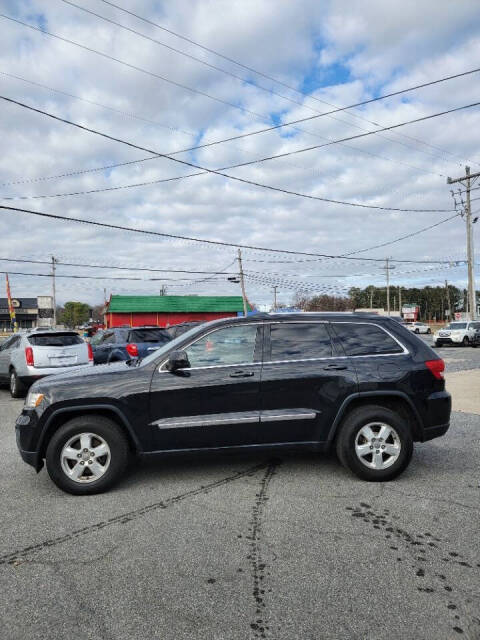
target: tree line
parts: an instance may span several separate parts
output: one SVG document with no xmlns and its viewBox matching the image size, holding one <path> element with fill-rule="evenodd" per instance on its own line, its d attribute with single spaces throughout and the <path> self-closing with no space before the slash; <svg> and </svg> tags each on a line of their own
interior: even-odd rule
<svg viewBox="0 0 480 640">
<path fill-rule="evenodd" d="M 428 322 L 443 322 L 446 318 L 448 321 L 447 310 L 452 314 L 456 312 L 467 312 L 467 290 L 448 285 L 449 286 L 428 286 L 421 288 L 416 287 L 390 286 L 390 309 L 397 312 L 405 305 L 414 304 L 419 307 L 420 311 L 419 319 Z M 351 311 L 362 308 L 380 308 L 387 309 L 387 294 L 386 287 L 376 287 L 371 285 L 364 288 L 352 287 L 346 297 L 326 295 L 319 295 L 310 297 L 297 294 L 294 301 L 295 306 L 305 311 Z"/>
</svg>

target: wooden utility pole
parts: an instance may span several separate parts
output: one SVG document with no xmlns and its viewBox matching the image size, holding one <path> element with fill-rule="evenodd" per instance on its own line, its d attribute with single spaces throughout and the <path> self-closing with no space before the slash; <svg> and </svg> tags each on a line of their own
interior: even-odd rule
<svg viewBox="0 0 480 640">
<path fill-rule="evenodd" d="M 466 188 L 466 197 L 465 214 L 467 241 L 468 284 L 467 291 L 468 309 L 471 321 L 476 319 L 476 296 L 475 287 L 474 264 L 474 252 L 472 226 L 471 205 L 470 192 L 472 183 L 480 176 L 480 172 L 473 174 L 470 173 L 470 167 L 465 166 L 465 176 L 453 179 L 448 176 L 447 183 L 451 184 L 459 182 L 463 184 Z"/>
<path fill-rule="evenodd" d="M 389 260 L 390 259 L 386 258 L 386 264 L 385 268 L 386 272 L 387 298 L 387 315 L 390 316 L 390 275 Z"/>
<path fill-rule="evenodd" d="M 371 287 L 370 290 L 370 309 L 374 308 L 373 307 L 373 287 Z"/>
<path fill-rule="evenodd" d="M 52 292 L 53 314 L 53 327 L 55 328 L 57 323 L 56 310 L 56 285 L 55 280 L 56 260 L 54 256 L 52 255 Z"/>
<path fill-rule="evenodd" d="M 398 289 L 399 307 L 399 312 L 401 317 L 402 312 L 402 308 L 401 293 L 401 286 L 399 286 Z"/>
<path fill-rule="evenodd" d="M 273 288 L 274 297 L 273 308 L 274 313 L 277 309 L 277 291 L 278 287 L 279 286 L 275 285 L 274 284 Z"/>
<path fill-rule="evenodd" d="M 446 294 L 448 309 L 448 317 L 449 321 L 451 320 L 453 315 L 452 310 L 450 297 L 450 293 L 449 289 L 448 282 L 446 279 L 445 282 Z"/>
<path fill-rule="evenodd" d="M 238 251 L 239 275 L 241 285 L 243 304 L 244 315 L 246 318 L 247 314 L 247 301 L 245 289 L 244 276 L 242 264 L 241 251 L 239 248 Z"/>
</svg>

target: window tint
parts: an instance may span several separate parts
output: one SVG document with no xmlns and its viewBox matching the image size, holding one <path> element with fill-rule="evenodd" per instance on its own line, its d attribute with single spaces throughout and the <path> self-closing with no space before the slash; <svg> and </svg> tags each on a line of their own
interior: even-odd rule
<svg viewBox="0 0 480 640">
<path fill-rule="evenodd" d="M 160 328 L 158 329 L 153 328 L 151 329 L 139 329 L 130 331 L 128 338 L 128 342 L 135 342 L 144 343 L 148 342 L 157 343 L 164 343 L 171 340 L 169 335 L 166 330 Z"/>
<path fill-rule="evenodd" d="M 271 361 L 286 360 L 295 360 L 313 358 L 330 357 L 332 353 L 331 341 L 326 324 L 306 323 L 283 323 L 271 325 Z"/>
<path fill-rule="evenodd" d="M 376 354 L 402 353 L 403 349 L 399 344 L 382 329 L 377 326 L 370 324 L 338 323 L 333 323 L 334 330 L 341 340 L 344 350 L 348 356 L 352 356 Z"/>
<path fill-rule="evenodd" d="M 62 347 L 67 346 L 71 346 L 83 343 L 83 341 L 78 334 L 65 334 L 61 335 L 55 334 L 53 335 L 35 335 L 28 338 L 29 343 L 35 346 Z"/>
<path fill-rule="evenodd" d="M 249 363 L 253 362 L 257 329 L 257 325 L 249 325 L 245 326 L 226 327 L 210 333 L 203 337 L 186 349 L 191 367 L 197 367 L 219 365 L 225 365 Z"/>
</svg>

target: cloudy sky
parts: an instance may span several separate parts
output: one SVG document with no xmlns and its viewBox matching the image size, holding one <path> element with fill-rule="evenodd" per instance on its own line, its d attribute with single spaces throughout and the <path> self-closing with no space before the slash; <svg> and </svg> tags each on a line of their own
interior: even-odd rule
<svg viewBox="0 0 480 640">
<path fill-rule="evenodd" d="M 101 0 L 76 0 L 77 6 L 58 0 L 2 0 L 0 94 L 162 154 L 178 152 L 174 157 L 212 170 L 319 145 L 480 101 L 480 74 L 474 74 L 296 125 L 196 150 L 190 148 L 315 115 L 426 82 L 480 67 L 480 14 L 477 0 L 370 1 L 284 0 L 194 0 L 162 1 L 118 0 L 121 6 L 151 22 L 145 22 Z M 480 172 L 480 109 L 475 107 L 382 133 L 225 171 L 235 177 L 311 196 L 383 207 L 442 210 L 434 212 L 394 212 L 329 203 L 282 193 L 211 174 L 160 182 L 198 172 L 190 167 L 105 139 L 1 100 L 0 204 L 202 239 L 337 256 L 357 252 L 423 229 L 454 215 L 454 203 L 445 177 L 463 175 L 465 164 Z M 100 304 L 105 293 L 157 293 L 164 283 L 169 294 L 239 294 L 239 286 L 220 276 L 138 271 L 147 268 L 214 272 L 235 271 L 236 249 L 57 221 L 1 210 L 0 221 L 2 270 L 47 274 L 48 265 L 8 262 L 4 258 L 43 260 L 101 265 L 102 269 L 58 265 L 57 274 L 94 275 L 100 279 L 57 279 L 58 302 L 74 299 Z M 272 300 L 272 286 L 277 283 L 280 301 L 290 302 L 296 290 L 343 293 L 351 286 L 384 283 L 383 262 L 318 258 L 245 250 L 243 254 L 248 296 L 260 305 Z M 460 217 L 400 242 L 355 255 L 418 262 L 393 262 L 393 284 L 465 284 L 465 224 Z M 50 293 L 50 279 L 11 274 L 12 294 L 18 297 Z M 480 191 L 472 191 L 472 211 L 480 210 Z M 75 42 L 81 47 L 41 33 L 39 29 Z M 108 276 L 137 278 L 141 280 L 102 279 Z M 129 267 L 129 271 L 113 270 L 113 266 Z"/>
</svg>

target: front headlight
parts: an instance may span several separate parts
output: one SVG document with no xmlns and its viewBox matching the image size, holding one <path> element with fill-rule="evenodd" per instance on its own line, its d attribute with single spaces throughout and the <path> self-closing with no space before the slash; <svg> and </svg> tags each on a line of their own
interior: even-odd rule
<svg viewBox="0 0 480 640">
<path fill-rule="evenodd" d="M 40 405 L 44 398 L 44 394 L 41 393 L 29 392 L 26 398 L 24 407 L 32 409 L 37 407 Z"/>
</svg>

